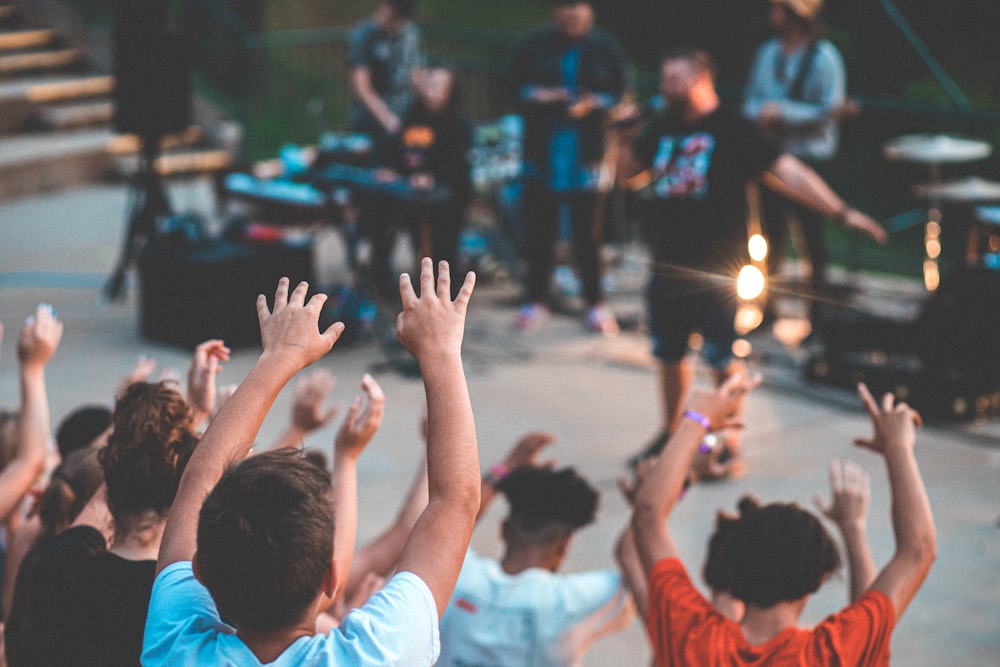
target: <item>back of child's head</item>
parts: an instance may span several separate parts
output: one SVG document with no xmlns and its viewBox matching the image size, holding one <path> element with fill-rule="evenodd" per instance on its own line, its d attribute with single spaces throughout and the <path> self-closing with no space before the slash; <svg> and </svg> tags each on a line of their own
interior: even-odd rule
<svg viewBox="0 0 1000 667">
<path fill-rule="evenodd" d="M 330 473 L 293 450 L 278 450 L 250 457 L 228 469 L 203 504 L 198 522 L 196 564 L 199 578 L 212 595 L 221 615 L 239 628 L 259 633 L 267 633 L 291 627 L 302 620 L 302 616 L 322 588 L 323 578 L 332 561 L 334 522 L 333 500 Z"/>
<path fill-rule="evenodd" d="M 724 547 L 741 522 L 760 507 L 759 501 L 751 496 L 742 496 L 737 504 L 738 514 L 734 515 L 721 511 L 716 513 L 716 527 L 708 542 L 708 550 L 703 569 L 703 577 L 706 584 L 715 592 L 732 592 L 732 575 L 731 570 L 724 558 Z"/>
<path fill-rule="evenodd" d="M 49 483 L 39 502 L 38 513 L 43 528 L 39 541 L 47 540 L 66 527 L 73 521 L 103 482 L 103 472 L 98 458 L 99 450 L 89 447 L 70 452 L 53 472 Z"/>
<path fill-rule="evenodd" d="M 523 467 L 513 471 L 499 483 L 498 488 L 506 497 L 510 507 L 507 522 L 508 529 L 507 533 L 508 541 L 519 539 L 534 543 L 547 543 L 567 537 L 577 530 L 593 522 L 595 517 L 599 495 L 572 467 L 556 471 L 547 468 Z"/>
<path fill-rule="evenodd" d="M 108 429 L 112 422 L 112 413 L 108 408 L 101 406 L 84 406 L 73 411 L 62 420 L 56 431 L 56 443 L 61 456 L 65 458 L 74 450 L 89 446 L 94 440 Z"/>
<path fill-rule="evenodd" d="M 816 591 L 828 575 L 836 571 L 840 564 L 840 556 L 835 542 L 818 518 L 795 504 L 774 503 L 759 508 L 743 518 L 723 546 L 723 558 L 731 574 L 731 594 L 743 602 L 763 608 L 769 608 L 780 602 L 797 600 Z"/>
<path fill-rule="evenodd" d="M 183 471 L 199 439 L 193 430 L 192 413 L 184 398 L 167 382 L 152 383 L 140 382 L 131 385 L 116 405 L 107 446 L 101 449 L 99 456 L 107 486 L 108 505 L 116 524 L 116 532 L 126 531 L 129 520 L 151 511 L 164 517 L 174 500 Z"/>
</svg>

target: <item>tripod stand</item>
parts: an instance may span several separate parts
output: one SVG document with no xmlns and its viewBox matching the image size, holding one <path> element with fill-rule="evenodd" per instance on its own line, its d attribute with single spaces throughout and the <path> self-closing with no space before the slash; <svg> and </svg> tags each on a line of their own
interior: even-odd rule
<svg viewBox="0 0 1000 667">
<path fill-rule="evenodd" d="M 138 169 L 130 179 L 125 238 L 121 247 L 118 260 L 103 289 L 103 299 L 108 302 L 124 300 L 126 270 L 135 263 L 146 242 L 155 232 L 157 217 L 172 215 L 173 211 L 155 167 L 156 160 L 160 153 L 161 136 L 149 136 L 142 139 Z"/>
</svg>

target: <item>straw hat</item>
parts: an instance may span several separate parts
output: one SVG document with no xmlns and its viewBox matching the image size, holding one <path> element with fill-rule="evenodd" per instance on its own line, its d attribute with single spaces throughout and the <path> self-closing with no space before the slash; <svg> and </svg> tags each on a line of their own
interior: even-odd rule
<svg viewBox="0 0 1000 667">
<path fill-rule="evenodd" d="M 771 0 L 772 3 L 784 5 L 799 17 L 808 20 L 814 19 L 819 12 L 823 4 L 823 0 Z"/>
</svg>

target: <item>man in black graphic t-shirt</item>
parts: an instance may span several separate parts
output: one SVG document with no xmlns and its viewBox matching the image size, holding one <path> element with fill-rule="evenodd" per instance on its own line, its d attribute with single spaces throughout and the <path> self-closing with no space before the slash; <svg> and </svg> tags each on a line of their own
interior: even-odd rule
<svg viewBox="0 0 1000 667">
<path fill-rule="evenodd" d="M 651 121 L 636 140 L 635 154 L 640 165 L 648 170 L 655 196 L 649 234 L 653 252 L 654 268 L 647 295 L 654 352 L 659 361 L 663 432 L 657 443 L 676 428 L 682 418 L 681 408 L 693 378 L 692 361 L 686 358 L 688 337 L 694 330 L 700 331 L 705 341 L 704 353 L 720 381 L 743 368 L 731 357 L 736 306 L 734 279 L 747 260 L 745 182 L 759 176 L 771 187 L 845 226 L 884 242 L 886 234 L 876 221 L 845 204 L 814 171 L 764 138 L 751 122 L 721 106 L 715 89 L 713 63 L 706 52 L 680 48 L 667 55 L 662 63 L 661 88 L 668 110 Z"/>
</svg>

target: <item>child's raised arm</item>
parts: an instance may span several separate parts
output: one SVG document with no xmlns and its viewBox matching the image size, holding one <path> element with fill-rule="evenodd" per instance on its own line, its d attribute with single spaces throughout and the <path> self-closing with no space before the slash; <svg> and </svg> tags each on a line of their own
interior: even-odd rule
<svg viewBox="0 0 1000 667">
<path fill-rule="evenodd" d="M 298 371 L 316 361 L 331 349 L 344 329 L 343 323 L 337 322 L 321 333 L 318 327 L 318 318 L 327 296 L 317 293 L 305 304 L 308 283 L 301 282 L 289 296 L 289 280 L 283 277 L 278 284 L 273 312 L 269 310 L 264 295 L 259 295 L 257 303 L 263 351 L 248 375 L 222 407 L 195 449 L 182 477 L 175 500 L 169 513 L 157 564 L 157 573 L 173 562 L 191 560 L 196 550 L 198 514 L 204 501 L 229 465 L 247 455 L 267 413 L 280 391 Z"/>
<path fill-rule="evenodd" d="M 400 287 L 403 309 L 397 320 L 397 335 L 401 343 L 419 362 L 427 399 L 427 451 L 429 502 L 414 527 L 400 560 L 398 570 L 413 572 L 425 582 L 433 594 L 440 618 L 447 606 L 464 559 L 480 502 L 480 473 L 474 420 L 461 357 L 466 310 L 476 281 L 473 273 L 468 274 L 456 299 L 451 301 L 449 265 L 440 262 L 436 290 L 431 259 L 425 258 L 421 262 L 420 295 L 416 295 L 408 275 L 401 276 Z"/>
</svg>

